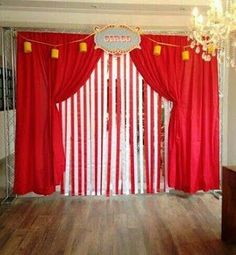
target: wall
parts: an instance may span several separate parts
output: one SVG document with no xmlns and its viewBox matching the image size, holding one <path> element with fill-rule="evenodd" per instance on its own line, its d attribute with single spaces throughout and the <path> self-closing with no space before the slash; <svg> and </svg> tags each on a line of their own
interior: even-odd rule
<svg viewBox="0 0 236 255">
<path fill-rule="evenodd" d="M 236 70 L 230 68 L 229 72 L 228 89 L 228 126 L 227 131 L 228 129 L 227 136 L 227 144 L 228 142 L 227 151 L 227 156 L 228 156 L 227 160 L 227 164 L 230 165 L 236 165 Z"/>
<path fill-rule="evenodd" d="M 57 28 L 62 30 L 71 29 L 78 31 L 93 31 L 94 26 L 103 26 L 109 24 L 126 24 L 134 27 L 138 26 L 146 30 L 171 30 L 176 29 L 182 31 L 191 26 L 191 13 L 194 6 L 198 6 L 199 10 L 204 13 L 208 8 L 208 1 L 204 0 L 157 0 L 147 0 L 143 1 L 137 0 L 86 0 L 56 0 L 29 0 L 25 1 L 1 1 L 0 12 L 0 26 L 7 27 L 19 27 Z"/>
<path fill-rule="evenodd" d="M 220 112 L 221 120 L 220 118 L 221 138 L 221 146 L 220 150 L 221 156 L 221 165 L 227 165 L 228 161 L 228 90 L 229 70 L 225 62 L 224 64 L 222 63 L 219 70 L 220 74 L 220 85 L 219 83 L 220 89 Z"/>
</svg>

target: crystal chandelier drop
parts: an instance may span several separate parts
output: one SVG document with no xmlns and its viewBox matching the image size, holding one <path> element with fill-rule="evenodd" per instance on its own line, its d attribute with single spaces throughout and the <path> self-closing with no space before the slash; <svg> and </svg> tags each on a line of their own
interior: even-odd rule
<svg viewBox="0 0 236 255">
<path fill-rule="evenodd" d="M 210 61 L 212 57 L 216 56 L 216 50 L 219 52 L 218 56 L 220 61 L 222 61 L 223 55 L 222 53 L 225 48 L 226 43 L 229 43 L 226 54 L 226 62 L 234 68 L 236 68 L 236 0 L 228 0 L 224 1 L 218 0 L 210 0 L 210 7 L 206 14 L 206 17 L 200 14 L 196 6 L 192 12 L 192 20 L 193 24 L 192 29 L 189 36 L 190 44 L 191 48 L 195 48 L 196 54 L 201 52 L 202 58 L 206 61 Z"/>
</svg>

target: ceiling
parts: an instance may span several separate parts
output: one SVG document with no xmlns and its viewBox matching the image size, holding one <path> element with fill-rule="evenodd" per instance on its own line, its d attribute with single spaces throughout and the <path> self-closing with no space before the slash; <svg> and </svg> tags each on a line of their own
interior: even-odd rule
<svg viewBox="0 0 236 255">
<path fill-rule="evenodd" d="M 191 11 L 194 6 L 198 6 L 203 13 L 207 10 L 208 0 L 197 0 L 193 1 L 187 0 L 111 0 L 53 0 L 0 0 L 0 26 L 30 28 L 39 28 L 82 31 L 87 32 L 92 30 L 94 26 L 98 25 L 103 26 L 109 24 L 126 24 L 132 26 L 137 26 L 146 31 L 185 31 L 190 27 L 191 21 Z"/>
</svg>

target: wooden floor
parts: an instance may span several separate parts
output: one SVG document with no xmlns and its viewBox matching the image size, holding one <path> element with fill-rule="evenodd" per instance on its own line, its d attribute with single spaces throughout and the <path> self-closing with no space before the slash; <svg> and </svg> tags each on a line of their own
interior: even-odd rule
<svg viewBox="0 0 236 255">
<path fill-rule="evenodd" d="M 159 194 L 157 195 L 127 196 L 106 198 L 102 197 L 70 198 L 55 197 L 25 198 L 18 198 L 10 205 L 1 205 L 0 210 L 0 254 L 29 255 L 37 254 L 44 255 L 58 254 L 95 255 L 110 255 L 114 254 L 125 255 L 173 255 L 177 254 L 186 255 L 212 255 L 231 255 L 236 254 L 236 246 L 224 244 L 220 239 L 221 201 L 216 199 L 210 194 L 202 194 L 184 198 L 169 194 Z"/>
</svg>

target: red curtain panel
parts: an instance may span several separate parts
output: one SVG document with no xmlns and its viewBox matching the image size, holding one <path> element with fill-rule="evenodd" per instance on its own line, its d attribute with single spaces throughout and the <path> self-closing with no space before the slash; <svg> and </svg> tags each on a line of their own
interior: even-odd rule
<svg viewBox="0 0 236 255">
<path fill-rule="evenodd" d="M 198 55 L 188 48 L 190 52 L 190 58 L 187 62 L 182 60 L 182 52 L 185 46 L 189 44 L 186 37 L 182 36 L 173 36 L 143 35 L 141 42 L 141 49 L 136 49 L 131 52 L 131 57 L 137 68 L 149 85 L 162 96 L 173 102 L 173 107 L 171 113 L 169 128 L 168 163 L 168 181 L 170 187 L 192 193 L 201 190 L 219 189 L 219 113 L 218 90 L 218 80 L 217 61 L 215 57 L 209 62 L 203 61 L 200 54 Z M 181 47 L 172 47 L 162 45 L 161 56 L 153 56 L 153 48 L 156 43 L 154 41 L 183 46 Z"/>
<path fill-rule="evenodd" d="M 55 186 L 60 183 L 65 166 L 65 159 L 62 142 L 62 135 L 60 115 L 56 106 L 57 103 L 62 101 L 73 95 L 86 82 L 102 54 L 102 50 L 94 50 L 94 37 L 92 36 L 74 34 L 22 32 L 18 33 L 17 48 L 17 102 L 16 149 L 15 174 L 14 192 L 18 194 L 24 194 L 30 192 L 47 195 L 55 191 Z M 79 50 L 79 43 L 68 43 L 79 39 L 87 41 L 87 52 L 82 54 Z M 54 45 L 58 45 L 59 55 L 58 59 L 51 59 L 51 50 Z M 31 41 L 32 45 L 32 53 L 24 53 L 24 41 Z"/>
</svg>

